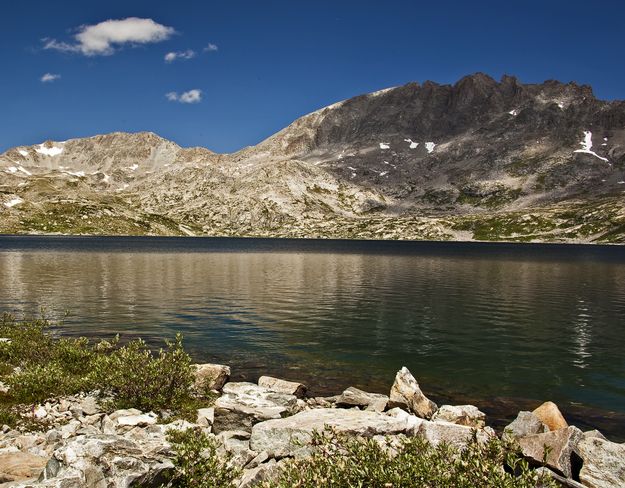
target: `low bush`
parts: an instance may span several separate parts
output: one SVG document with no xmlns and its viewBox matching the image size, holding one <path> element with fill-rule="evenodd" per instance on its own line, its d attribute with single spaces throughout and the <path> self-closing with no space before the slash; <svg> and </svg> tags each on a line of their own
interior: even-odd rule
<svg viewBox="0 0 625 488">
<path fill-rule="evenodd" d="M 553 488 L 557 486 L 552 480 L 533 471 L 512 445 L 496 439 L 484 444 L 473 439 L 464 451 L 459 451 L 448 445 L 440 444 L 435 447 L 422 438 L 408 438 L 395 445 L 370 439 L 357 439 L 329 431 L 312 435 L 313 452 L 311 458 L 288 461 L 275 480 L 265 482 L 264 488 L 362 487 L 375 488 L 441 488 L 445 487 L 464 488 Z"/>
<path fill-rule="evenodd" d="M 7 340 L 0 342 L 0 378 L 9 388 L 0 405 L 0 418 L 15 420 L 15 406 L 20 404 L 33 405 L 54 397 L 92 391 L 97 391 L 110 402 L 110 408 L 136 408 L 146 411 L 169 410 L 174 416 L 191 417 L 199 404 L 206 406 L 206 400 L 195 398 L 192 389 L 194 379 L 190 356 L 184 351 L 181 336 L 166 344 L 165 348 L 154 354 L 142 340 L 136 340 L 120 347 L 118 338 L 111 342 L 103 341 L 92 343 L 85 338 L 57 338 L 52 334 L 55 324 L 45 319 L 19 320 L 5 313 L 0 320 L 0 337 Z M 6 422 L 12 426 L 16 422 Z"/>
<path fill-rule="evenodd" d="M 241 474 L 240 470 L 230 464 L 231 458 L 226 454 L 218 454 L 219 444 L 214 437 L 210 437 L 198 429 L 189 429 L 182 431 L 171 431 L 167 437 L 175 453 L 173 461 L 175 469 L 171 482 L 164 486 L 174 488 L 226 488 L 236 486 L 235 479 Z"/>
<path fill-rule="evenodd" d="M 108 354 L 101 354 L 92 364 L 92 383 L 103 391 L 111 395 L 115 406 L 119 408 L 136 408 L 144 411 L 153 410 L 157 411 L 166 409 L 176 411 L 183 409 L 192 399 L 191 389 L 194 380 L 190 357 L 183 349 L 182 338 L 179 334 L 174 341 L 166 342 L 167 347 L 154 355 L 143 340 L 136 340 Z"/>
</svg>

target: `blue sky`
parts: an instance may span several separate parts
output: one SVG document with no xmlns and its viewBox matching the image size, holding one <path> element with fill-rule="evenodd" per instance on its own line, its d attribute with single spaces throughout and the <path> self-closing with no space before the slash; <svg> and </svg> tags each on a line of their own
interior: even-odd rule
<svg viewBox="0 0 625 488">
<path fill-rule="evenodd" d="M 498 79 L 504 73 L 516 75 L 524 82 L 540 82 L 548 78 L 590 84 L 601 99 L 625 99 L 625 64 L 623 60 L 622 20 L 625 16 L 625 2 L 530 1 L 516 2 L 486 1 L 304 1 L 115 1 L 23 1 L 3 2 L 0 18 L 0 54 L 4 63 L 0 75 L 0 152 L 14 146 L 119 131 L 153 131 L 184 146 L 200 145 L 224 153 L 257 143 L 305 113 L 352 96 L 413 81 L 431 80 L 451 84 L 467 73 L 483 71 Z M 130 18 L 149 19 L 134 23 L 106 23 Z M 43 82 L 45 74 L 60 77 Z"/>
</svg>

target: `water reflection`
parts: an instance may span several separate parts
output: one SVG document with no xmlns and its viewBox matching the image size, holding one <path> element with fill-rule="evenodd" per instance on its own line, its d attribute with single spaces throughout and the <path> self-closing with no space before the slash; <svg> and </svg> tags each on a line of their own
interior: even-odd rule
<svg viewBox="0 0 625 488">
<path fill-rule="evenodd" d="M 248 378 L 267 372 L 305 380 L 317 391 L 334 391 L 350 384 L 383 391 L 389 388 L 395 371 L 404 364 L 416 374 L 425 388 L 443 397 L 482 400 L 498 397 L 544 399 L 625 413 L 625 359 L 621 351 L 625 312 L 625 257 L 617 254 L 607 259 L 570 252 L 564 258 L 553 251 L 523 248 L 512 254 L 491 247 L 451 253 L 433 250 L 386 254 L 382 252 L 298 252 L 297 246 L 288 252 L 202 252 L 135 245 L 129 250 L 98 248 L 88 252 L 71 244 L 42 252 L 13 245 L 10 251 L 0 252 L 0 309 L 29 314 L 43 306 L 51 313 L 73 312 L 63 328 L 66 333 L 107 337 L 119 333 L 126 337 L 141 336 L 158 345 L 161 339 L 182 331 L 194 358 L 232 363 L 237 376 Z"/>
</svg>

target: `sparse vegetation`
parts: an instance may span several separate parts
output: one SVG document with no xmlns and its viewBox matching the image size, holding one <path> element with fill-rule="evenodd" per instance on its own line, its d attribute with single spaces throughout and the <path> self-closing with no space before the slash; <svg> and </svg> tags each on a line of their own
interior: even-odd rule
<svg viewBox="0 0 625 488">
<path fill-rule="evenodd" d="M 199 429 L 188 429 L 183 431 L 171 431 L 168 435 L 168 440 L 172 445 L 175 455 L 173 461 L 175 469 L 172 479 L 162 488 L 226 488 L 236 486 L 234 481 L 240 474 L 240 469 L 230 464 L 230 456 L 225 453 L 218 453 L 219 443 L 214 437 L 210 437 Z"/>
<path fill-rule="evenodd" d="M 43 402 L 49 398 L 89 391 L 98 391 L 102 397 L 107 399 L 111 409 L 132 407 L 147 411 L 171 410 L 174 415 L 184 417 L 194 414 L 199 402 L 206 404 L 206 399 L 197 399 L 192 389 L 193 379 L 190 358 L 183 348 L 181 336 L 155 354 L 140 339 L 121 346 L 118 341 L 92 343 L 84 338 L 58 338 L 53 335 L 54 324 L 45 319 L 19 320 L 12 315 L 4 314 L 0 323 L 0 337 L 7 339 L 0 343 L 0 378 L 10 389 L 0 397 L 0 418 L 7 419 L 6 424 L 15 425 L 21 419 L 16 413 L 22 407 Z"/>
<path fill-rule="evenodd" d="M 330 431 L 313 434 L 312 443 L 314 447 L 312 457 L 305 459 L 288 461 L 276 480 L 265 482 L 264 488 L 368 487 L 375 488 L 425 488 L 444 487 L 467 488 L 535 488 L 539 487 L 550 488 L 557 486 L 554 481 L 532 470 L 513 445 L 494 439 L 485 444 L 473 439 L 462 452 L 446 444 L 440 444 L 435 447 L 422 438 L 407 438 L 402 441 L 380 441 L 372 439 L 358 439 Z"/>
</svg>

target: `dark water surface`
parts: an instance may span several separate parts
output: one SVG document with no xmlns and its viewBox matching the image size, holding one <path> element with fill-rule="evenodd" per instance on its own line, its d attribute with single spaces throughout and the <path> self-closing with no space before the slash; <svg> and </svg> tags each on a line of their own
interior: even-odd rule
<svg viewBox="0 0 625 488">
<path fill-rule="evenodd" d="M 576 425 L 598 427 L 618 441 L 625 437 L 625 248 L 561 245 L 239 239 L 159 238 L 0 237 L 0 310 L 31 314 L 43 306 L 53 318 L 71 310 L 61 332 L 107 338 L 119 332 L 124 338 L 142 337 L 155 345 L 181 331 L 193 359 L 231 364 L 235 378 L 252 380 L 265 373 L 306 382 L 314 393 L 333 394 L 350 385 L 387 393 L 396 371 L 405 364 L 437 401 L 471 402 L 485 410 L 498 425 L 521 408 L 533 408 L 546 399 L 556 401 Z"/>
</svg>

